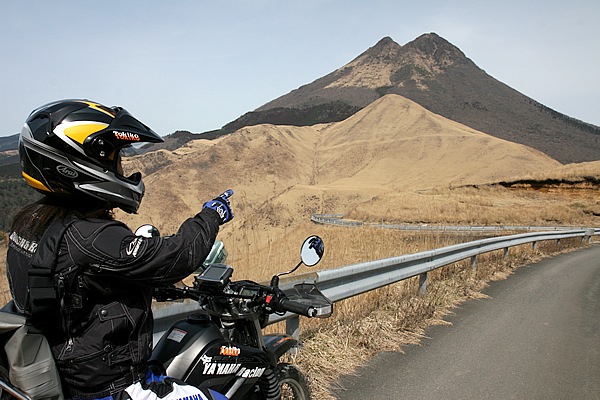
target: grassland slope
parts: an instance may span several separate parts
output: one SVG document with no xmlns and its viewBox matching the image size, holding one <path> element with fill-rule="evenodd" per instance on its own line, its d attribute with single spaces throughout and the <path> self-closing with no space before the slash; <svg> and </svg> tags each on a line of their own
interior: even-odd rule
<svg viewBox="0 0 600 400">
<path fill-rule="evenodd" d="M 137 157 L 134 161 L 141 170 L 150 171 L 158 158 L 164 161 L 164 167 L 146 177 L 147 193 L 139 216 L 122 216 L 132 224 L 151 222 L 168 232 L 173 231 L 185 216 L 195 213 L 204 201 L 230 187 L 236 190 L 233 202 L 238 218 L 224 228 L 224 233 L 239 229 L 252 220 L 254 227 L 273 229 L 289 229 L 316 212 L 346 212 L 363 203 L 368 204 L 375 197 L 384 199 L 402 192 L 428 189 L 433 187 L 487 182 L 508 179 L 518 173 L 536 173 L 559 166 L 558 162 L 536 150 L 496 138 L 432 113 L 412 101 L 397 95 L 387 95 L 344 121 L 307 127 L 260 125 L 242 128 L 234 133 L 211 141 L 194 141 L 172 152 L 162 150 L 163 154 L 150 153 Z"/>
</svg>

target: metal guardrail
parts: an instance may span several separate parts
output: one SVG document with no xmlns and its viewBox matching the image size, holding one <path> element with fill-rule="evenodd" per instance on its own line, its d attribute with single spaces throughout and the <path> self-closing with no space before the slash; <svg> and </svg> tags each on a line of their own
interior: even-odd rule
<svg viewBox="0 0 600 400">
<path fill-rule="evenodd" d="M 600 235 L 600 228 L 586 228 L 566 230 L 556 228 L 550 231 L 529 233 L 483 239 L 422 252 L 345 266 L 339 268 L 292 276 L 280 280 L 280 287 L 285 291 L 300 283 L 314 283 L 331 301 L 336 302 L 416 276 L 420 277 L 420 294 L 426 293 L 427 272 L 470 258 L 472 268 L 476 268 L 476 256 L 498 250 L 504 250 L 504 257 L 508 256 L 510 247 L 529 244 L 536 248 L 538 242 L 552 240 L 556 240 L 558 244 L 563 239 L 580 237 L 582 245 L 586 242 L 591 243 L 592 236 Z M 154 336 L 159 337 L 174 322 L 198 310 L 198 305 L 190 300 L 154 310 L 155 325 Z M 300 319 L 298 315 L 288 313 L 282 316 L 272 315 L 269 324 L 286 320 L 286 331 L 294 336 L 299 338 L 300 326 Z"/>
<path fill-rule="evenodd" d="M 461 225 L 442 225 L 420 224 L 396 224 L 374 223 L 367 223 L 360 221 L 349 220 L 343 219 L 344 214 L 313 214 L 310 220 L 316 223 L 341 226 L 365 226 L 390 229 L 413 231 L 429 231 L 454 233 L 459 232 L 492 232 L 492 233 L 504 231 L 528 231 L 532 232 L 549 231 L 561 231 L 581 228 L 579 227 L 558 227 L 536 226 L 523 226 L 507 225 L 485 226 Z"/>
</svg>

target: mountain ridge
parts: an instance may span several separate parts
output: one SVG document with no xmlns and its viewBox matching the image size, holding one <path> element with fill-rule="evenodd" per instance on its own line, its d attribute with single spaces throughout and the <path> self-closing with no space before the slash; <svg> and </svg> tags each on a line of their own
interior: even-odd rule
<svg viewBox="0 0 600 400">
<path fill-rule="evenodd" d="M 386 94 L 399 94 L 420 104 L 431 111 L 491 135 L 538 149 L 563 163 L 592 161 L 600 159 L 600 127 L 569 117 L 541 104 L 490 76 L 470 59 L 457 47 L 435 33 L 422 35 L 401 47 L 389 37 L 385 37 L 345 65 L 326 75 L 296 89 L 267 103 L 224 126 L 220 134 L 231 132 L 244 126 L 268 123 L 304 126 L 318 123 L 339 122 Z"/>
</svg>

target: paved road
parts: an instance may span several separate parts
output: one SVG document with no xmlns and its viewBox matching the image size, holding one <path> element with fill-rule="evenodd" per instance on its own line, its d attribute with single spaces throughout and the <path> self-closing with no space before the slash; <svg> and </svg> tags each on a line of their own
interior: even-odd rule
<svg viewBox="0 0 600 400">
<path fill-rule="evenodd" d="M 335 393 L 339 400 L 368 399 L 600 399 L 600 244 L 545 260 L 536 264 L 521 268 L 507 280 L 493 283 L 485 292 L 491 299 L 469 301 L 456 310 L 454 315 L 447 318 L 454 326 L 431 328 L 421 346 L 408 347 L 405 354 L 383 353 L 358 371 L 359 375 L 342 379 L 341 384 L 346 388 Z"/>
</svg>

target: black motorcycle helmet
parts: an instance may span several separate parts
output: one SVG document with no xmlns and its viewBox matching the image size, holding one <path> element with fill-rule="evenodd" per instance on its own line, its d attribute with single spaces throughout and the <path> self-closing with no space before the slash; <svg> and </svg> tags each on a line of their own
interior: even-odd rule
<svg viewBox="0 0 600 400">
<path fill-rule="evenodd" d="M 123 176 L 121 161 L 122 152 L 133 143 L 151 142 L 156 143 L 164 141 L 161 137 L 122 108 L 118 107 L 108 107 L 86 100 L 62 100 L 47 104 L 33 111 L 27 119 L 21 132 L 19 143 L 19 150 L 23 177 L 29 185 L 45 195 L 66 197 L 77 202 L 86 202 L 91 198 L 105 202 L 109 208 L 118 207 L 129 213 L 136 213 L 144 193 L 144 186 L 139 171 L 127 177 Z"/>
</svg>

